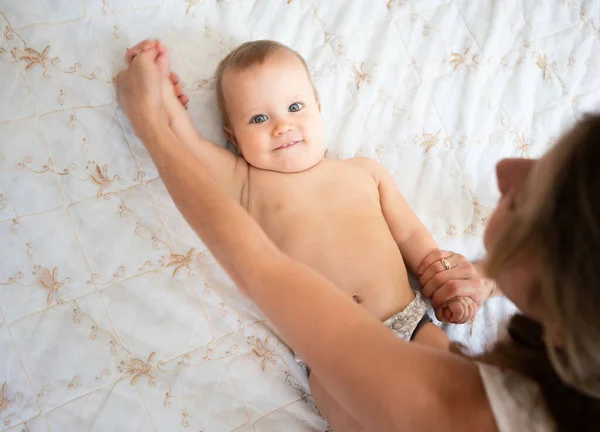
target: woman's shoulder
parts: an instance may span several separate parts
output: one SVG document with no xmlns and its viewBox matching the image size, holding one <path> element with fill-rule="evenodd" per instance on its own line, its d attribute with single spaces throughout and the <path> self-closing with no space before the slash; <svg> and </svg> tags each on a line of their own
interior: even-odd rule
<svg viewBox="0 0 600 432">
<path fill-rule="evenodd" d="M 555 430 L 554 423 L 548 412 L 543 396 L 537 383 L 522 375 L 512 371 L 499 368 L 488 364 L 478 363 L 479 370 L 486 393 L 500 432 L 517 431 L 533 431 L 538 432 Z"/>
</svg>

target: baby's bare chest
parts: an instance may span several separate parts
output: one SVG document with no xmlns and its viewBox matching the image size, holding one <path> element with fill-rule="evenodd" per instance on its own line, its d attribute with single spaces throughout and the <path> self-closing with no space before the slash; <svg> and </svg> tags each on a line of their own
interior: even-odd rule
<svg viewBox="0 0 600 432">
<path fill-rule="evenodd" d="M 317 270 L 350 296 L 357 296 L 363 300 L 366 308 L 379 317 L 388 317 L 391 309 L 397 309 L 405 300 L 406 290 L 400 289 L 407 280 L 399 251 L 383 215 L 380 203 L 378 186 L 369 173 L 358 170 L 337 170 L 330 172 L 324 171 L 313 176 L 270 175 L 251 180 L 248 207 L 250 213 L 268 235 L 283 252 Z"/>
<path fill-rule="evenodd" d="M 353 262 L 367 255 L 373 256 L 388 253 L 386 245 L 395 245 L 382 212 L 377 184 L 369 173 L 351 166 L 347 168 L 334 165 L 332 170 L 327 168 L 294 175 L 270 173 L 251 180 L 248 211 L 281 250 L 293 257 L 313 266 L 326 262 L 332 265 Z"/>
<path fill-rule="evenodd" d="M 347 220 L 359 220 L 375 215 L 381 214 L 377 185 L 371 176 L 362 170 L 343 169 L 323 169 L 312 172 L 293 174 L 266 173 L 251 180 L 248 207 L 251 214 L 267 231 L 277 228 L 287 230 L 288 225 L 293 230 L 323 227 L 325 225 L 339 225 Z"/>
</svg>

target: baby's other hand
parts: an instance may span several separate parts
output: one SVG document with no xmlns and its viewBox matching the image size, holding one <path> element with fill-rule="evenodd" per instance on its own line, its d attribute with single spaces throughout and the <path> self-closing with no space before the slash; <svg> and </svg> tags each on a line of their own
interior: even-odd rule
<svg viewBox="0 0 600 432">
<path fill-rule="evenodd" d="M 457 324 L 464 324 L 474 320 L 480 308 L 493 290 L 493 286 L 490 281 L 484 280 L 471 263 L 463 256 L 452 252 L 437 250 L 426 257 L 420 265 L 417 271 L 417 275 L 425 296 L 432 299 L 432 305 L 439 321 Z"/>
<path fill-rule="evenodd" d="M 471 322 L 474 320 L 480 308 L 470 297 L 456 297 L 449 300 L 441 306 L 434 309 L 438 320 L 445 322 L 456 324 L 463 324 Z"/>
</svg>

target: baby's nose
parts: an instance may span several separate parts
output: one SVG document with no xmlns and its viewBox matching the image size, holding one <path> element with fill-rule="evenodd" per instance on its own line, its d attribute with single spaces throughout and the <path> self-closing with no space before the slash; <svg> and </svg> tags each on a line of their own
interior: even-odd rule
<svg viewBox="0 0 600 432">
<path fill-rule="evenodd" d="M 293 130 L 293 126 L 291 123 L 285 122 L 279 122 L 275 127 L 273 131 L 273 136 L 278 136 L 284 134 Z"/>
</svg>

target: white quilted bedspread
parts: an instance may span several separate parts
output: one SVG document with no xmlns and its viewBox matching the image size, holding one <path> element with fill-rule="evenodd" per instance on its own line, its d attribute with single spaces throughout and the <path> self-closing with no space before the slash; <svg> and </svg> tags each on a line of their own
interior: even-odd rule
<svg viewBox="0 0 600 432">
<path fill-rule="evenodd" d="M 322 97 L 331 159 L 363 155 L 381 161 L 393 174 L 402 192 L 442 246 L 475 258 L 482 257 L 482 232 L 498 197 L 494 174 L 495 163 L 502 157 L 534 157 L 543 153 L 584 111 L 596 108 L 600 95 L 600 0 L 43 0 L 0 0 L 0 431 L 324 431 L 328 427 L 315 412 L 302 372 L 289 351 L 269 329 L 255 307 L 241 297 L 175 208 L 150 159 L 116 103 L 112 80 L 123 64 L 125 50 L 143 38 L 160 37 L 173 51 L 173 69 L 181 75 L 191 96 L 189 112 L 204 136 L 222 143 L 215 100 L 213 72 L 219 60 L 235 45 L 250 39 L 271 38 L 286 43 L 305 55 Z M 504 299 L 490 302 L 473 325 L 449 328 L 449 333 L 478 351 L 497 337 L 498 325 L 514 310 Z"/>
</svg>

